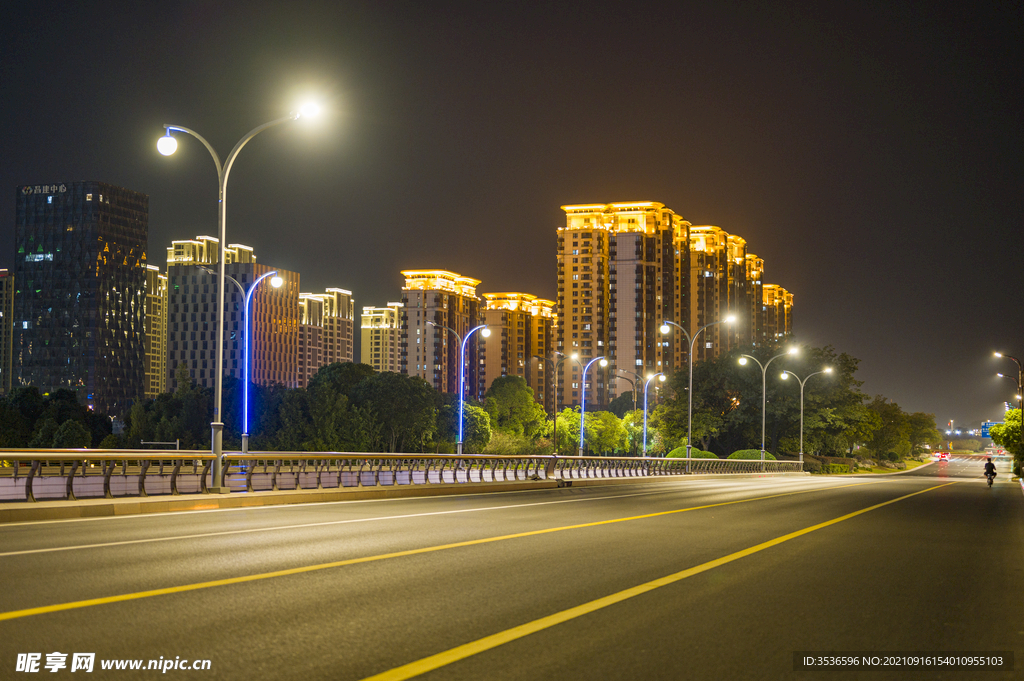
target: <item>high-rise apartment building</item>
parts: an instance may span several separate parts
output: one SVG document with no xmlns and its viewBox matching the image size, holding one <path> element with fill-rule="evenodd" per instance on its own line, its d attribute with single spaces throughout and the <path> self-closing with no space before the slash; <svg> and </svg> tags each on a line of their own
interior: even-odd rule
<svg viewBox="0 0 1024 681">
<path fill-rule="evenodd" d="M 539 299 L 532 294 L 510 292 L 506 293 L 485 293 L 484 322 L 492 333 L 482 341 L 481 356 L 482 381 L 486 391 L 497 378 L 504 376 L 521 376 L 534 391 L 535 399 L 549 411 L 553 408 L 553 392 L 549 367 L 550 363 L 544 360 L 534 360 L 534 356 L 550 359 L 553 349 L 554 301 Z"/>
<path fill-rule="evenodd" d="M 168 389 L 175 390 L 174 374 L 179 363 L 185 362 L 194 381 L 210 388 L 215 382 L 218 287 L 218 241 L 210 237 L 197 237 L 196 241 L 176 241 L 168 251 Z M 245 291 L 263 274 L 275 270 L 283 280 L 281 288 L 275 288 L 265 278 L 252 295 L 250 305 L 250 381 L 262 385 L 279 384 L 289 388 L 298 386 L 299 274 L 257 263 L 251 247 L 233 244 L 225 249 L 226 274 L 235 279 Z M 228 279 L 225 310 L 224 373 L 241 379 L 244 374 L 244 298 L 238 287 Z"/>
<path fill-rule="evenodd" d="M 470 331 L 481 323 L 482 316 L 476 287 L 481 281 L 446 270 L 406 270 L 401 273 L 406 278 L 403 286 L 400 365 L 401 373 L 421 377 L 440 392 L 459 393 L 459 365 L 462 341 Z M 480 369 L 479 344 L 483 338 L 478 331 L 467 341 L 465 350 L 466 366 L 464 379 L 467 394 L 479 398 L 485 389 Z"/>
<path fill-rule="evenodd" d="M 0 394 L 7 394 L 11 391 L 12 385 L 13 327 L 14 302 L 14 275 L 6 269 L 0 269 Z"/>
<path fill-rule="evenodd" d="M 793 294 L 780 286 L 773 284 L 765 284 L 763 288 L 763 303 L 765 319 L 765 334 L 766 342 L 770 344 L 779 344 L 792 335 L 792 318 Z"/>
<path fill-rule="evenodd" d="M 399 302 L 388 302 L 385 307 L 363 307 L 361 318 L 361 362 L 370 366 L 377 372 L 399 372 L 401 368 L 400 361 L 400 350 L 402 317 L 401 312 L 403 305 Z"/>
<path fill-rule="evenodd" d="M 298 376 L 298 387 L 307 387 L 309 380 L 324 366 L 338 362 L 352 362 L 354 355 L 354 302 L 350 291 L 337 288 L 328 288 L 323 294 L 299 293 Z"/>
<path fill-rule="evenodd" d="M 568 222 L 558 233 L 557 348 L 568 357 L 577 354 L 579 360 L 565 359 L 559 375 L 558 405 L 578 405 L 586 389 L 588 403 L 602 406 L 618 395 L 633 388 L 623 375 L 668 372 L 685 360 L 686 342 L 674 334 L 662 337 L 658 329 L 665 319 L 687 326 L 690 255 L 688 245 L 690 224 L 659 202 L 630 202 L 562 206 Z M 593 365 L 584 382 L 581 371 L 591 359 L 603 356 L 610 362 L 608 368 Z"/>
<path fill-rule="evenodd" d="M 764 275 L 764 260 L 755 255 L 748 253 L 746 257 L 747 303 L 749 309 L 745 317 L 750 327 L 749 342 L 753 345 L 760 345 L 765 342 L 763 281 Z"/>
<path fill-rule="evenodd" d="M 161 273 L 158 267 L 146 265 L 146 277 L 145 338 L 145 397 L 151 399 L 167 390 L 167 276 Z"/>
<path fill-rule="evenodd" d="M 97 181 L 18 186 L 15 227 L 15 278 L 13 354 L 17 385 L 34 385 L 44 392 L 62 388 L 74 390 L 88 407 L 119 416 L 126 414 L 132 402 L 143 397 L 145 390 L 144 328 L 146 252 L 148 233 L 148 195 Z"/>
</svg>

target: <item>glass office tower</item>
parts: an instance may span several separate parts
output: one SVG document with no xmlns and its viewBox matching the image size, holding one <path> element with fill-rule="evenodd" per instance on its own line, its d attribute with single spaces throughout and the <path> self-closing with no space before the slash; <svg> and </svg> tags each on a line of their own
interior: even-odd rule
<svg viewBox="0 0 1024 681">
<path fill-rule="evenodd" d="M 144 334 L 148 195 L 96 181 L 18 186 L 15 231 L 14 365 L 17 385 L 36 385 L 43 393 L 66 387 L 76 392 L 80 401 L 97 410 L 116 416 L 125 416 L 132 402 L 143 397 L 145 390 Z"/>
</svg>

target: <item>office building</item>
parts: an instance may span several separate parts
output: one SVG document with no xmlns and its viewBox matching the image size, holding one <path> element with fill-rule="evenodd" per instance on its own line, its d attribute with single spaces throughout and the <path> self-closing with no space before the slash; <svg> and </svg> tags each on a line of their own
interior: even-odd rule
<svg viewBox="0 0 1024 681">
<path fill-rule="evenodd" d="M 174 374 L 179 363 L 185 362 L 195 383 L 211 388 L 215 383 L 218 286 L 218 241 L 210 236 L 188 241 L 175 241 L 168 251 L 168 390 L 175 390 Z M 298 386 L 299 274 L 257 263 L 252 248 L 232 243 L 225 251 L 226 271 L 246 292 L 258 277 L 275 270 L 283 280 L 281 288 L 274 288 L 268 278 L 261 281 L 250 302 L 250 381 L 259 385 L 277 384 L 291 388 Z M 228 294 L 225 307 L 224 373 L 241 379 L 244 374 L 244 298 L 239 288 L 229 279 L 226 283 Z"/>
<path fill-rule="evenodd" d="M 151 399 L 167 390 L 167 276 L 159 271 L 158 267 L 146 265 L 146 279 L 145 336 L 145 397 Z"/>
<path fill-rule="evenodd" d="M 361 323 L 361 362 L 370 366 L 377 372 L 400 372 L 400 346 L 402 317 L 401 312 L 403 305 L 399 302 L 388 302 L 385 307 L 375 307 L 367 306 L 362 308 Z"/>
<path fill-rule="evenodd" d="M 459 388 L 459 364 L 462 340 L 466 338 L 468 332 L 481 323 L 482 315 L 476 287 L 481 281 L 446 270 L 405 270 L 402 305 L 400 373 L 423 378 L 439 391 L 458 394 Z M 478 331 L 466 342 L 465 394 L 479 398 L 485 389 L 479 363 L 479 344 L 483 338 Z"/>
<path fill-rule="evenodd" d="M 11 391 L 12 385 L 13 328 L 14 300 L 14 275 L 6 269 L 0 269 L 0 394 L 6 395 Z"/>
<path fill-rule="evenodd" d="M 486 391 L 497 378 L 504 376 L 521 376 L 534 392 L 535 399 L 548 411 L 553 410 L 552 365 L 543 358 L 551 359 L 553 349 L 554 301 L 539 299 L 532 294 L 510 292 L 506 293 L 485 293 L 484 323 L 488 325 L 491 335 L 482 340 L 480 360 L 483 384 Z"/>
<path fill-rule="evenodd" d="M 16 189 L 14 330 L 12 351 L 16 385 L 35 386 L 45 393 L 62 388 L 74 390 L 83 404 L 114 416 L 125 416 L 132 403 L 145 395 L 145 288 L 148 229 L 148 195 L 100 182 L 78 182 L 21 186 Z"/>
<path fill-rule="evenodd" d="M 630 202 L 626 203 L 573 205 L 561 206 L 566 214 L 566 226 L 558 230 L 557 348 L 569 358 L 576 352 L 578 361 L 566 358 L 559 373 L 558 405 L 579 405 L 585 389 L 589 405 L 602 406 L 619 394 L 631 390 L 636 377 L 658 372 L 668 373 L 685 361 L 686 341 L 677 334 L 661 335 L 658 330 L 664 319 L 687 326 L 690 255 L 688 245 L 690 224 L 659 202 Z M 594 363 L 584 382 L 580 372 L 591 359 L 603 356 L 610 362 L 606 369 Z"/>
</svg>

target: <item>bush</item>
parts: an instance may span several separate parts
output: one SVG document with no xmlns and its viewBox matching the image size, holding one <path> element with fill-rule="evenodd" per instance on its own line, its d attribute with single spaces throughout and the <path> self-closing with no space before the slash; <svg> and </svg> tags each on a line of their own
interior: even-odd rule
<svg viewBox="0 0 1024 681">
<path fill-rule="evenodd" d="M 835 464 L 825 464 L 821 466 L 821 472 L 824 474 L 842 474 L 851 472 L 849 465 Z"/>
<path fill-rule="evenodd" d="M 704 451 L 694 447 L 691 451 L 691 459 L 717 459 L 718 457 L 713 452 Z M 666 458 L 686 458 L 686 447 L 682 446 L 674 449 L 666 455 Z"/>
<path fill-rule="evenodd" d="M 731 454 L 728 459 L 761 460 L 761 450 L 749 449 L 744 450 L 739 450 Z M 770 453 L 766 451 L 764 455 L 765 460 L 776 460 L 776 457 Z"/>
<path fill-rule="evenodd" d="M 823 467 L 821 461 L 813 457 L 805 455 L 803 466 L 803 470 L 815 474 L 821 473 Z"/>
<path fill-rule="evenodd" d="M 90 446 L 92 441 L 92 435 L 88 429 L 79 422 L 69 419 L 59 426 L 56 430 L 53 436 L 52 445 L 55 448 L 86 448 Z"/>
</svg>

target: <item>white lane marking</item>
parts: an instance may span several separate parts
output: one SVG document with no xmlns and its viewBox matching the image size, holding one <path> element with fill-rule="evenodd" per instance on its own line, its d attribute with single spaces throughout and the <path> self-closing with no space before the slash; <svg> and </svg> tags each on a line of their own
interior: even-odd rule
<svg viewBox="0 0 1024 681">
<path fill-rule="evenodd" d="M 351 519 L 245 529 L 163 537 L 158 537 L 91 544 L 43 548 L 4 552 L 0 553 L 0 557 L 5 557 L 96 548 L 102 548 L 181 540 L 206 538 L 264 532 L 309 528 L 368 522 L 395 520 L 498 510 L 504 510 L 548 505 L 627 498 L 664 494 L 677 490 L 659 490 L 629 494 L 515 504 L 500 506 L 419 513 L 377 517 Z M 811 490 L 829 489 L 830 485 Z M 762 487 L 756 492 L 764 492 Z M 708 481 L 713 487 L 715 482 Z"/>
</svg>

